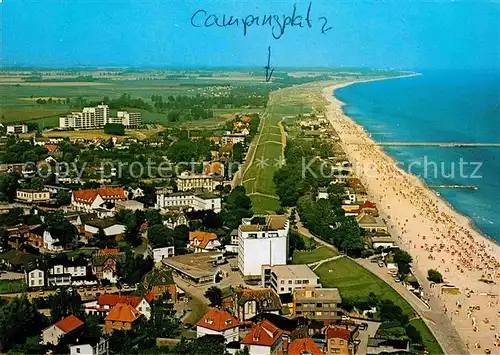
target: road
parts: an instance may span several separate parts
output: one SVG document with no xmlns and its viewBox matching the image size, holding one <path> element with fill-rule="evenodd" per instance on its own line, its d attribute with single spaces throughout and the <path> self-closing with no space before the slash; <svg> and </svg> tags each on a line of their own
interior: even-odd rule
<svg viewBox="0 0 500 355">
<path fill-rule="evenodd" d="M 378 265 L 365 259 L 350 259 L 366 269 L 372 272 L 387 283 L 394 289 L 414 308 L 417 313 L 425 322 L 439 343 L 445 354 L 468 354 L 470 353 L 463 341 L 447 316 L 442 310 L 442 304 L 436 297 L 431 296 L 429 301 L 430 309 L 417 297 L 400 284 L 395 282 L 391 276 L 387 273 L 387 269 L 378 267 Z M 303 226 L 297 213 L 296 226 L 299 233 L 312 238 L 318 243 L 336 250 L 334 246 L 313 235 L 307 228 Z M 427 282 L 421 282 L 421 276 L 417 272 L 416 277 L 424 288 L 425 295 L 432 295 L 429 289 Z"/>
</svg>

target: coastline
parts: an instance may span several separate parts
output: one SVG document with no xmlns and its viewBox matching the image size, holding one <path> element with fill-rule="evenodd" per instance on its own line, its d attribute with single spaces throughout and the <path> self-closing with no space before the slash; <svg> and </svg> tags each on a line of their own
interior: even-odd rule
<svg viewBox="0 0 500 355">
<path fill-rule="evenodd" d="M 322 89 L 323 96 L 329 103 L 326 116 L 339 135 L 341 145 L 354 166 L 371 166 L 369 170 L 357 174 L 367 189 L 371 200 L 376 201 L 381 217 L 385 220 L 394 239 L 414 257 L 413 267 L 420 282 L 426 282 L 427 270 L 432 268 L 439 270 L 447 282 L 459 288 L 460 295 L 445 295 L 435 288 L 429 296 L 437 298 L 463 340 L 472 348 L 476 344 L 493 349 L 495 331 L 491 331 L 487 325 L 492 317 L 493 323 L 498 323 L 497 316 L 491 307 L 498 309 L 498 294 L 493 299 L 492 290 L 499 288 L 477 280 L 487 278 L 500 283 L 500 248 L 498 242 L 481 232 L 469 217 L 456 210 L 449 201 L 438 195 L 419 177 L 408 173 L 396 165 L 396 160 L 380 147 L 368 134 L 366 130 L 343 112 L 342 108 L 345 104 L 333 96 L 336 89 L 363 82 L 403 78 L 420 75 L 416 73 L 408 75 L 347 82 L 328 86 Z M 474 313 L 473 318 L 478 330 L 472 324 L 466 305 L 480 305 L 481 310 Z M 482 324 L 476 323 L 476 318 L 482 320 Z"/>
</svg>

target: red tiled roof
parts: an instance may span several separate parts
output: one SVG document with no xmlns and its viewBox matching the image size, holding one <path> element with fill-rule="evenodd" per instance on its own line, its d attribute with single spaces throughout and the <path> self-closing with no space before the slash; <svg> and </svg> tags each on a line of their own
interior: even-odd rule
<svg viewBox="0 0 500 355">
<path fill-rule="evenodd" d="M 361 208 L 363 209 L 366 208 L 376 208 L 376 204 L 367 200 L 362 206 Z"/>
<path fill-rule="evenodd" d="M 127 304 L 117 303 L 110 312 L 105 319 L 107 321 L 116 321 L 128 323 L 131 323 L 138 319 L 142 314 L 132 306 Z"/>
<path fill-rule="evenodd" d="M 218 162 L 211 162 L 213 163 L 206 164 L 204 170 L 204 174 L 207 175 L 217 174 L 218 175 L 222 175 L 223 170 L 224 166 L 222 163 Z"/>
<path fill-rule="evenodd" d="M 294 340 L 288 347 L 288 355 L 302 355 L 306 354 L 317 355 L 323 355 L 323 353 L 318 345 L 310 338 L 300 338 Z M 276 355 L 283 355 L 283 353 L 281 352 Z"/>
<path fill-rule="evenodd" d="M 205 328 L 220 332 L 229 329 L 234 328 L 239 326 L 238 320 L 229 313 L 215 308 L 211 308 L 198 322 L 196 325 Z"/>
<path fill-rule="evenodd" d="M 120 199 L 124 200 L 126 199 L 124 187 L 109 187 L 103 186 L 97 189 L 89 189 L 73 191 L 73 196 L 76 201 L 81 203 L 92 204 L 98 194 L 104 200 Z"/>
<path fill-rule="evenodd" d="M 343 339 L 348 340 L 351 333 L 352 332 L 348 329 L 338 328 L 329 328 L 327 331 L 327 339 L 334 338 L 339 338 Z"/>
<path fill-rule="evenodd" d="M 84 323 L 74 315 L 70 315 L 61 320 L 54 324 L 54 325 L 62 330 L 66 334 L 79 327 L 83 325 Z"/>
<path fill-rule="evenodd" d="M 149 303 L 157 299 L 161 296 L 160 294 L 155 292 L 149 291 L 144 296 L 145 300 Z"/>
<path fill-rule="evenodd" d="M 57 145 L 51 144 L 47 144 L 49 145 L 45 145 L 45 147 L 48 151 L 48 152 L 52 153 L 56 151 L 57 151 L 58 147 Z"/>
<path fill-rule="evenodd" d="M 251 330 L 243 339 L 241 342 L 243 344 L 254 345 L 267 346 L 271 346 L 279 339 L 283 332 L 267 320 L 265 320 L 251 329 Z"/>
<path fill-rule="evenodd" d="M 122 252 L 115 248 L 103 248 L 105 249 L 100 249 L 98 252 L 99 255 L 120 255 L 125 253 L 123 252 Z"/>
<path fill-rule="evenodd" d="M 138 306 L 142 299 L 143 298 L 138 296 L 122 295 L 107 294 L 103 294 L 99 296 L 98 300 L 98 304 L 102 306 L 103 305 L 108 305 L 113 306 L 119 303 L 127 304 L 136 307 Z"/>
<path fill-rule="evenodd" d="M 190 244 L 195 239 L 199 240 L 201 242 L 197 245 L 191 244 L 193 245 L 202 249 L 203 249 L 207 246 L 208 242 L 213 240 L 217 240 L 217 236 L 215 233 L 211 233 L 199 231 L 192 231 L 194 232 L 189 232 L 189 238 Z"/>
</svg>

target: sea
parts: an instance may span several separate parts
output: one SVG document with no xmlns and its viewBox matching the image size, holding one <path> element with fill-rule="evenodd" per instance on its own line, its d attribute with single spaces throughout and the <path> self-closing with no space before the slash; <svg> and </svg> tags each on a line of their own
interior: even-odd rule
<svg viewBox="0 0 500 355">
<path fill-rule="evenodd" d="M 335 97 L 345 103 L 343 111 L 366 130 L 376 142 L 407 142 L 478 143 L 498 143 L 499 147 L 458 147 L 420 146 L 384 146 L 384 150 L 395 159 L 403 169 L 421 178 L 430 186 L 442 186 L 432 188 L 456 210 L 469 217 L 476 228 L 500 244 L 500 70 L 492 71 L 445 71 L 421 71 L 422 75 L 403 78 L 357 83 L 340 89 L 335 92 Z M 473 186 L 477 188 L 448 188 L 441 185 Z"/>
</svg>

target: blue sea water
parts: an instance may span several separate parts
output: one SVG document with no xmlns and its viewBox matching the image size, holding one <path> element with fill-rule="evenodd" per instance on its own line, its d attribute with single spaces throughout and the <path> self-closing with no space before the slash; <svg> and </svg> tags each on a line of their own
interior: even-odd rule
<svg viewBox="0 0 500 355">
<path fill-rule="evenodd" d="M 344 112 L 367 130 L 377 142 L 439 142 L 500 143 L 500 72 L 472 71 L 439 71 L 434 72 L 424 72 L 419 76 L 354 84 L 335 91 L 335 96 L 345 103 Z M 462 148 L 386 146 L 384 149 L 401 164 L 404 169 L 422 178 L 428 185 L 477 185 L 478 190 L 440 188 L 436 190 L 458 211 L 470 217 L 475 225 L 486 235 L 500 242 L 500 147 L 489 148 L 479 147 Z M 474 172 L 480 163 L 479 171 Z"/>
</svg>

